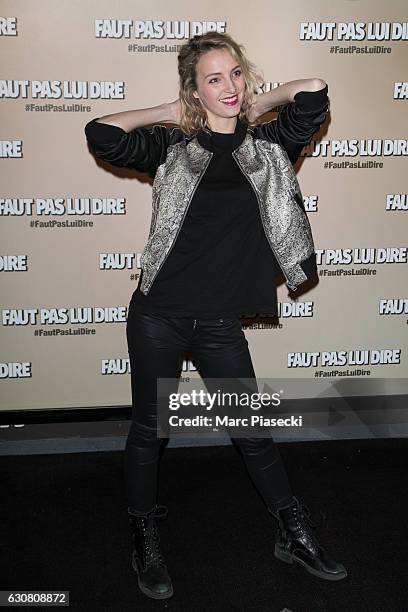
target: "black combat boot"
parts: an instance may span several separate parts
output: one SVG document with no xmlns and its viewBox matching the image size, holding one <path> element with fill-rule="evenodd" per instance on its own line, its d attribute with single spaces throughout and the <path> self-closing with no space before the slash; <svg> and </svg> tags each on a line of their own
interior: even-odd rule
<svg viewBox="0 0 408 612">
<path fill-rule="evenodd" d="M 347 571 L 343 565 L 329 558 L 324 548 L 320 546 L 312 529 L 317 527 L 310 519 L 310 511 L 304 504 L 300 504 L 295 496 L 293 504 L 286 508 L 275 511 L 268 509 L 271 514 L 279 521 L 278 530 L 274 553 L 277 558 L 287 563 L 296 562 L 304 566 L 307 571 L 312 574 L 328 580 L 341 580 L 347 576 Z"/>
<path fill-rule="evenodd" d="M 133 534 L 134 548 L 132 555 L 132 567 L 136 571 L 138 578 L 138 584 L 141 591 L 148 596 L 155 599 L 164 599 L 173 596 L 173 586 L 160 550 L 160 540 L 157 523 L 157 519 L 163 519 L 167 517 L 168 510 L 166 506 L 159 506 L 156 504 L 152 510 L 144 514 L 138 512 L 128 508 L 129 519 Z"/>
</svg>

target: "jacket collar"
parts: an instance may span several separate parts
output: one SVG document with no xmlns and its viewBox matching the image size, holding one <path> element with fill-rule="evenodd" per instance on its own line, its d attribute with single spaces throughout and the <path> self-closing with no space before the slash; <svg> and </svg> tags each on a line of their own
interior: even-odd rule
<svg viewBox="0 0 408 612">
<path fill-rule="evenodd" d="M 225 134 L 217 132 L 211 132 L 209 133 L 202 131 L 197 134 L 197 139 L 200 145 L 204 148 L 211 151 L 219 151 L 220 149 L 227 150 L 234 150 L 241 145 L 245 138 L 248 125 L 242 121 L 237 116 L 237 120 L 235 130 L 233 134 Z"/>
</svg>

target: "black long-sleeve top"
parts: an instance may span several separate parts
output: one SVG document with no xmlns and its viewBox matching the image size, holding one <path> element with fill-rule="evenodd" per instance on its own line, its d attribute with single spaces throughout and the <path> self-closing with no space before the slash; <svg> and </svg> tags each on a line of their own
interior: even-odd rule
<svg viewBox="0 0 408 612">
<path fill-rule="evenodd" d="M 264 232 L 257 199 L 252 187 L 231 154 L 245 139 L 247 125 L 238 119 L 234 134 L 200 132 L 197 137 L 201 146 L 213 152 L 210 163 L 196 190 L 175 243 L 155 279 L 148 294 L 144 295 L 139 289 L 142 276 L 132 296 L 131 306 L 141 312 L 163 314 L 176 317 L 213 318 L 260 313 L 277 314 L 276 278 L 280 270 Z M 327 86 L 316 92 L 297 92 L 294 102 L 284 107 L 273 124 L 274 136 L 286 150 L 292 162 L 296 160 L 301 150 L 324 121 L 328 103 Z M 86 135 L 97 156 L 102 157 L 108 146 L 110 162 L 115 164 L 115 143 L 120 165 L 126 165 L 122 147 L 126 147 L 128 156 L 135 154 L 127 141 L 130 137 L 120 128 L 93 121 L 85 127 Z M 140 137 L 150 138 L 147 128 L 138 128 Z M 140 170 L 152 170 L 144 160 Z"/>
</svg>

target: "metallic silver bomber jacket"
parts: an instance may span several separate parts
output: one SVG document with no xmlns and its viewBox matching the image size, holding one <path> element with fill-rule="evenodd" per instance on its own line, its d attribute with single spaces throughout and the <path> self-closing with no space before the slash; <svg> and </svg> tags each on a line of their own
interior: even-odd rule
<svg viewBox="0 0 408 612">
<path fill-rule="evenodd" d="M 279 265 L 287 280 L 287 286 L 293 290 L 308 278 L 300 264 L 314 254 L 314 245 L 309 222 L 306 214 L 296 198 L 296 194 L 303 200 L 295 173 L 286 152 L 277 144 L 253 138 L 249 129 L 242 144 L 232 153 L 243 172 L 250 181 L 257 197 L 264 230 Z M 153 210 L 148 240 L 141 257 L 141 264 L 143 275 L 140 289 L 144 294 L 148 293 L 157 274 L 167 257 L 178 235 L 194 193 L 212 157 L 212 153 L 201 146 L 195 137 L 188 144 L 182 142 L 169 146 L 166 162 L 158 168 L 153 185 Z"/>
<path fill-rule="evenodd" d="M 254 189 L 257 199 L 263 227 L 270 246 L 285 277 L 287 287 L 294 291 L 305 281 L 316 275 L 316 258 L 310 224 L 303 203 L 303 198 L 292 164 L 326 118 L 328 107 L 327 97 L 323 100 L 321 95 L 319 108 L 301 113 L 294 103 L 287 105 L 275 121 L 255 127 L 249 127 L 238 119 L 237 128 L 242 135 L 241 142 L 231 153 Z M 148 239 L 141 256 L 142 277 L 139 289 L 147 296 L 156 277 L 167 258 L 178 236 L 194 194 L 214 154 L 200 143 L 200 136 L 188 137 L 178 128 L 169 129 L 157 124 L 151 128 L 138 128 L 128 133 L 115 126 L 104 126 L 112 136 L 112 141 L 97 142 L 92 135 L 91 125 L 94 120 L 85 127 L 86 135 L 97 156 L 115 165 L 131 167 L 147 172 L 154 177 L 152 195 L 152 215 Z M 318 93 L 327 93 L 327 84 L 325 89 Z"/>
</svg>

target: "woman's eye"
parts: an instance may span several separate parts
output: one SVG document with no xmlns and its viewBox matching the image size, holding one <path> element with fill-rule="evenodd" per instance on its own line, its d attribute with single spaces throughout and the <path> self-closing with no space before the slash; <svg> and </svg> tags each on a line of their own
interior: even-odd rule
<svg viewBox="0 0 408 612">
<path fill-rule="evenodd" d="M 237 70 L 233 72 L 234 76 L 238 77 L 242 74 L 242 70 L 240 69 Z M 210 84 L 214 82 L 216 82 L 220 79 L 218 77 L 214 77 L 209 80 L 209 82 Z"/>
</svg>

